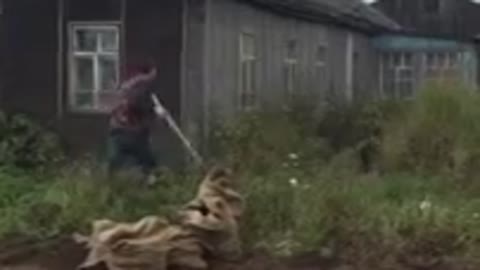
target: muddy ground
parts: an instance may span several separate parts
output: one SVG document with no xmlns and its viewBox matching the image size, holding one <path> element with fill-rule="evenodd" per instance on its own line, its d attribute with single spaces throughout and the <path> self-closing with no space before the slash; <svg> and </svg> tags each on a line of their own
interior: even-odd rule
<svg viewBox="0 0 480 270">
<path fill-rule="evenodd" d="M 86 255 L 86 250 L 81 247 L 68 238 L 58 240 L 53 240 L 40 243 L 26 240 L 18 240 L 5 242 L 0 244 L 0 270 L 74 270 L 82 262 Z M 217 262 L 212 266 L 212 270 L 285 270 L 289 269 L 308 270 L 325 269 L 326 263 L 324 262 L 303 260 L 301 261 L 291 260 L 291 261 L 275 259 L 264 252 L 257 252 L 250 254 L 246 254 L 244 259 L 240 262 L 233 263 Z"/>
<path fill-rule="evenodd" d="M 83 260 L 86 254 L 86 250 L 76 244 L 69 238 L 65 238 L 41 242 L 42 243 L 21 239 L 17 239 L 13 241 L 8 241 L 0 243 L 0 270 L 74 270 Z M 270 256 L 265 252 L 258 251 L 250 254 L 246 254 L 242 261 L 234 263 L 217 262 L 212 266 L 211 270 L 480 270 L 480 264 L 474 265 L 469 265 L 461 263 L 447 263 L 431 265 L 431 267 L 394 264 L 390 265 L 374 266 L 370 265 L 366 266 L 348 264 L 337 261 L 321 259 L 318 255 L 305 255 L 287 259 L 280 259 Z"/>
</svg>

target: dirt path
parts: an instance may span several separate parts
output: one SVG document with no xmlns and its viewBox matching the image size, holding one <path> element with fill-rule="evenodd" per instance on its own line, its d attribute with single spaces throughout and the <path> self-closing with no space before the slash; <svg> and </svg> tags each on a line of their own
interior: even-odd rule
<svg viewBox="0 0 480 270">
<path fill-rule="evenodd" d="M 29 241 L 16 241 L 12 243 L 5 243 L 0 246 L 0 270 L 74 270 L 84 258 L 86 254 L 84 250 L 69 239 L 46 241 L 41 243 Z"/>
<path fill-rule="evenodd" d="M 0 244 L 0 270 L 76 270 L 76 267 L 82 262 L 86 255 L 86 250 L 76 244 L 68 238 L 67 239 L 55 240 L 39 243 L 26 240 L 20 240 L 10 243 L 5 242 Z M 391 265 L 387 267 L 378 267 L 374 269 L 370 267 L 351 267 L 323 260 L 313 254 L 301 256 L 286 260 L 280 260 L 261 252 L 246 255 L 244 260 L 238 263 L 215 263 L 210 270 L 388 270 L 476 270 L 480 269 L 477 264 L 473 265 L 465 265 L 462 263 L 454 263 L 449 266 L 438 266 L 431 268 L 403 267 L 395 266 Z"/>
<path fill-rule="evenodd" d="M 39 244 L 31 241 L 18 241 L 11 243 L 6 243 L 0 244 L 0 270 L 75 270 L 85 257 L 86 251 L 81 247 L 77 245 L 69 239 L 63 239 Z M 244 260 L 239 263 L 216 263 L 210 267 L 214 270 L 311 270 L 319 270 L 332 269 L 323 262 L 310 258 L 300 258 L 290 261 L 281 261 L 261 252 L 256 252 L 258 253 L 246 255 Z"/>
</svg>

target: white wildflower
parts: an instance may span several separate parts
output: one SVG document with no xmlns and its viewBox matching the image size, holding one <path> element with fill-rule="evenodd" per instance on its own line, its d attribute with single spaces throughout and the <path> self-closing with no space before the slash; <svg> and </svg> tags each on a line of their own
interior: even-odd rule
<svg viewBox="0 0 480 270">
<path fill-rule="evenodd" d="M 290 185 L 294 187 L 298 186 L 299 184 L 298 179 L 294 178 L 291 178 L 289 181 Z"/>
<path fill-rule="evenodd" d="M 480 217 L 480 213 L 474 213 L 473 216 L 474 219 L 479 219 Z"/>
<path fill-rule="evenodd" d="M 420 210 L 425 211 L 427 211 L 431 209 L 432 207 L 432 203 L 430 201 L 426 200 L 425 200 L 421 202 L 419 206 Z"/>
<path fill-rule="evenodd" d="M 290 153 L 289 156 L 290 159 L 293 160 L 297 160 L 299 158 L 298 154 L 294 153 Z"/>
</svg>

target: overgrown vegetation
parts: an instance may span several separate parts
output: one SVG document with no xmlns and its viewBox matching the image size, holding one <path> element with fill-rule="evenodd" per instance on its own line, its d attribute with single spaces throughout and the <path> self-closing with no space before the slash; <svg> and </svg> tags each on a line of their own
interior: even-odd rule
<svg viewBox="0 0 480 270">
<path fill-rule="evenodd" d="M 213 137 L 216 144 L 215 158 L 235 167 L 239 175 L 239 183 L 249 205 L 242 226 L 244 243 L 249 249 L 264 248 L 282 255 L 289 255 L 311 251 L 327 258 L 339 258 L 354 265 L 376 265 L 384 263 L 395 269 L 395 264 L 416 267 L 433 267 L 442 262 L 451 259 L 471 261 L 478 259 L 480 252 L 480 183 L 477 178 L 480 143 L 480 99 L 477 94 L 458 87 L 444 86 L 427 88 L 417 100 L 408 102 L 390 102 L 328 111 L 316 122 L 311 119 L 305 120 L 307 113 L 296 110 L 247 114 L 234 121 L 216 128 Z M 10 166 L 0 170 L 0 237 L 23 235 L 43 237 L 86 229 L 92 219 L 107 218 L 132 220 L 147 214 L 171 215 L 174 207 L 190 198 L 201 176 L 198 172 L 181 173 L 161 172 L 161 183 L 155 188 L 143 188 L 129 181 L 105 179 L 95 166 L 78 164 L 54 174 L 30 174 Z"/>
<path fill-rule="evenodd" d="M 53 132 L 48 131 L 26 117 L 19 115 L 11 116 L 0 112 L 0 166 L 12 166 L 25 169 L 36 169 L 60 162 L 63 157 L 62 148 L 58 139 Z"/>
</svg>

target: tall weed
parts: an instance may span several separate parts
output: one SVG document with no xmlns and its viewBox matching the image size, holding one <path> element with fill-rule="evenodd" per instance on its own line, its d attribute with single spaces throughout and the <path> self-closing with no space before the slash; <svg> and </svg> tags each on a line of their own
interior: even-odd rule
<svg viewBox="0 0 480 270">
<path fill-rule="evenodd" d="M 480 107 L 478 106 L 480 99 L 478 94 L 470 90 L 454 84 L 444 84 L 440 87 L 434 84 L 423 91 L 404 114 L 405 118 L 399 118 L 384 126 L 384 136 L 382 144 L 382 159 L 387 170 L 404 170 L 447 175 L 463 179 L 473 177 L 479 165 L 480 143 Z"/>
</svg>

